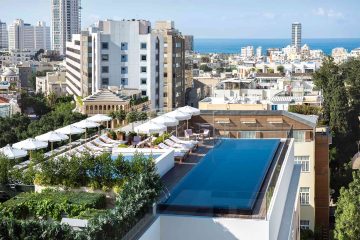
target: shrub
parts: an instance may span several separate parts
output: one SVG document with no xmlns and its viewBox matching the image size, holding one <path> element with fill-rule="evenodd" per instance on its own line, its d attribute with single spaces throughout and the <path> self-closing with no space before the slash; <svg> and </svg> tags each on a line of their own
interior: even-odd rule
<svg viewBox="0 0 360 240">
<path fill-rule="evenodd" d="M 7 201 L 0 206 L 0 211 L 3 216 L 17 219 L 38 218 L 49 218 L 60 220 L 64 213 L 70 217 L 74 217 L 78 215 L 82 212 L 88 209 L 99 208 L 104 208 L 106 204 L 106 199 L 105 194 L 78 192 L 74 192 L 52 191 L 48 190 L 41 193 L 22 193 L 14 198 Z"/>
<path fill-rule="evenodd" d="M 163 142 L 167 139 L 170 138 L 171 134 L 167 133 L 164 133 L 164 134 L 158 137 L 153 141 L 153 145 L 157 145 Z"/>
<path fill-rule="evenodd" d="M 83 240 L 87 239 L 85 233 L 80 231 L 74 231 L 70 226 L 57 223 L 52 223 L 45 221 L 27 221 L 4 218 L 2 218 L 0 222 L 0 239 L 11 239 L 15 240 L 26 239 L 46 240 L 51 239 L 74 240 Z"/>
</svg>

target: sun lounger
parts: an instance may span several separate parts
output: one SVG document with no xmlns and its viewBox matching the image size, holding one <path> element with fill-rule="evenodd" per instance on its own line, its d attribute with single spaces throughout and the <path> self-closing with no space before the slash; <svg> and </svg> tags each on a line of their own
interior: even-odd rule
<svg viewBox="0 0 360 240">
<path fill-rule="evenodd" d="M 190 148 L 185 146 L 186 145 L 176 143 L 169 139 L 166 139 L 164 142 L 165 144 L 171 147 L 176 148 L 190 150 Z"/>
<path fill-rule="evenodd" d="M 98 147 L 91 142 L 88 143 L 84 144 L 84 146 L 88 149 L 93 152 L 103 152 L 106 150 L 103 148 Z"/>
<path fill-rule="evenodd" d="M 190 140 L 188 141 L 182 140 L 173 135 L 169 137 L 171 138 L 170 139 L 174 142 L 178 143 L 179 144 L 183 144 L 188 147 L 193 148 L 197 146 L 199 142 L 195 140 Z"/>
<path fill-rule="evenodd" d="M 189 152 L 188 151 L 184 151 L 181 149 L 172 148 L 162 143 L 161 142 L 158 146 L 159 148 L 164 149 L 169 149 L 174 150 L 174 157 L 177 158 L 178 158 L 182 160 L 187 156 Z"/>
<path fill-rule="evenodd" d="M 105 147 L 112 148 L 119 144 L 116 144 L 106 143 L 102 141 L 98 138 L 97 138 L 91 142 L 101 147 Z"/>
<path fill-rule="evenodd" d="M 100 139 L 106 143 L 111 144 L 123 144 L 127 142 L 128 141 L 114 140 L 110 138 L 106 135 L 102 135 L 101 134 Z"/>
</svg>

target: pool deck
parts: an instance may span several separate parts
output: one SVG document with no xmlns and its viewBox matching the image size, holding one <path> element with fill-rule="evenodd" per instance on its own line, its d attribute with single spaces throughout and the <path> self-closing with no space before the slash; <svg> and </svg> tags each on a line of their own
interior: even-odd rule
<svg viewBox="0 0 360 240">
<path fill-rule="evenodd" d="M 191 153 L 189 155 L 186 159 L 180 162 L 176 160 L 175 166 L 167 173 L 161 178 L 165 187 L 165 191 L 161 198 L 162 199 L 166 197 L 166 194 L 170 193 L 183 177 L 189 173 L 193 167 L 195 167 L 210 150 L 214 147 L 214 142 L 216 145 L 216 140 L 209 139 L 201 141 L 197 149 Z M 264 183 L 258 196 L 253 211 L 251 215 L 230 214 L 226 214 L 226 218 L 227 217 L 254 219 L 266 219 L 267 215 L 267 200 L 264 193 L 264 187 L 269 181 L 270 176 L 268 174 L 264 180 Z M 275 154 L 274 158 L 278 158 L 283 150 L 281 151 L 278 150 Z M 275 166 L 271 165 L 269 171 L 272 171 Z M 217 217 L 221 217 L 223 215 L 217 215 Z M 277 148 L 281 150 L 281 147 Z"/>
</svg>

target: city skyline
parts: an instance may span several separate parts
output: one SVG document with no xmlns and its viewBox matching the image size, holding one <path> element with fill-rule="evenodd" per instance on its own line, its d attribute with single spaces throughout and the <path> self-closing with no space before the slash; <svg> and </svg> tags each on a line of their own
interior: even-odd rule
<svg viewBox="0 0 360 240">
<path fill-rule="evenodd" d="M 106 0 L 100 1 L 82 1 L 82 29 L 99 20 L 110 19 L 118 20 L 127 19 L 145 19 L 153 23 L 158 20 L 174 20 L 177 28 L 181 29 L 184 34 L 193 34 L 197 38 L 241 38 L 245 39 L 254 38 L 289 38 L 292 22 L 301 22 L 303 26 L 303 38 L 360 38 L 360 33 L 354 31 L 360 18 L 356 11 L 360 6 L 360 2 L 353 0 L 343 3 L 320 0 L 315 3 L 307 0 L 297 4 L 282 0 L 275 0 L 270 3 L 257 1 L 250 2 L 230 0 L 218 1 L 213 0 L 192 2 L 188 0 L 183 0 L 180 4 L 174 1 L 156 0 L 150 2 L 141 0 L 131 2 Z M 40 20 L 45 21 L 50 25 L 51 20 L 50 7 L 50 1 L 42 0 L 34 0 L 30 2 L 22 0 L 2 0 L 2 7 L 0 11 L 1 21 L 5 21 L 9 26 L 16 18 L 20 18 L 27 22 L 33 24 Z M 17 7 L 19 11 L 13 11 L 14 2 Z"/>
</svg>

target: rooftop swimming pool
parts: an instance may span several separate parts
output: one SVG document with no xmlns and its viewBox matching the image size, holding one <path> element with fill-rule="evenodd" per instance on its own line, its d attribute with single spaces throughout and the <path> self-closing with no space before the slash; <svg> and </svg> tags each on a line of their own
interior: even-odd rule
<svg viewBox="0 0 360 240">
<path fill-rule="evenodd" d="M 204 212 L 226 212 L 230 210 L 244 214 L 251 214 L 265 178 L 273 160 L 280 143 L 280 139 L 221 139 L 217 145 L 204 156 L 201 162 L 184 177 L 172 191 L 170 197 L 163 201 L 159 206 L 159 211 L 164 213 L 169 212 L 195 212 L 199 213 Z"/>
</svg>

